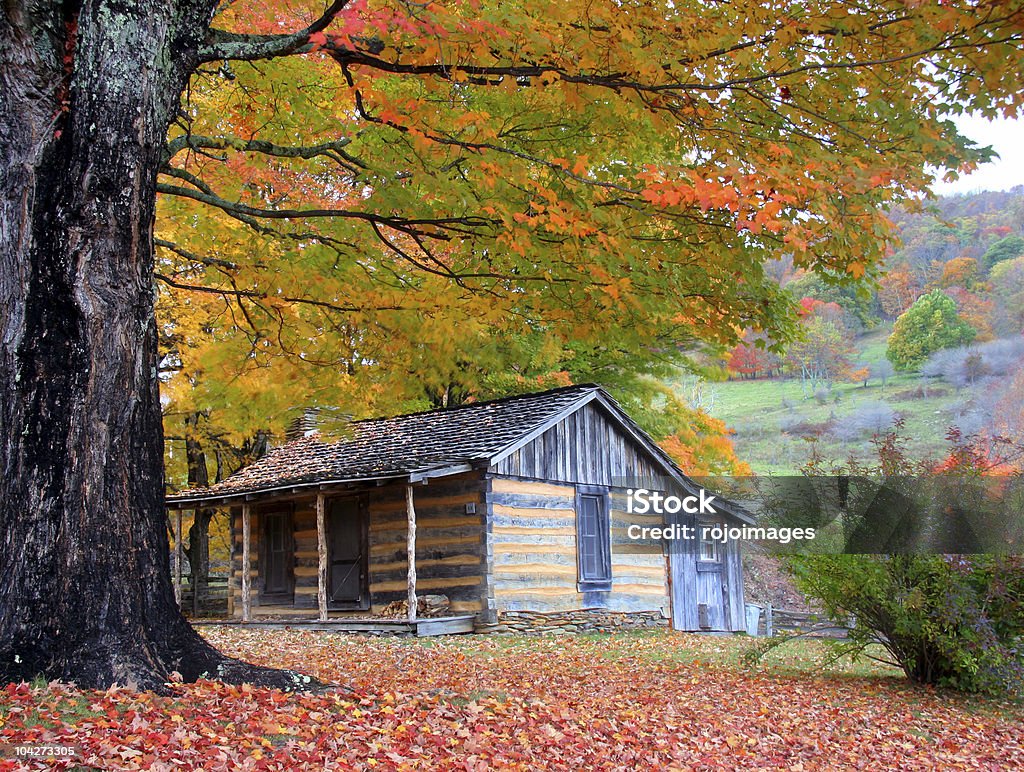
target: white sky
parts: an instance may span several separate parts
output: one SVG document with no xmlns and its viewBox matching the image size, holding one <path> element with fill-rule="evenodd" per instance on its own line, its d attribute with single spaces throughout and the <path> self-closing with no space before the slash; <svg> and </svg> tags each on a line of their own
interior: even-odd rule
<svg viewBox="0 0 1024 772">
<path fill-rule="evenodd" d="M 961 116 L 954 119 L 961 133 L 981 146 L 991 145 L 999 157 L 992 162 L 979 167 L 976 171 L 952 183 L 936 182 L 933 190 L 940 195 L 975 192 L 985 190 L 1006 190 L 1018 185 L 1024 185 L 1024 120 L 1001 119 L 992 121 L 973 116 Z"/>
</svg>

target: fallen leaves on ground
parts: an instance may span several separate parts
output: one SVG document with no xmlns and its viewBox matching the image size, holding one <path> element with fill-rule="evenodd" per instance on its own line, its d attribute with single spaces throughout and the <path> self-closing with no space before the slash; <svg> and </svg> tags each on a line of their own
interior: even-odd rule
<svg viewBox="0 0 1024 772">
<path fill-rule="evenodd" d="M 367 637 L 289 630 L 223 628 L 208 628 L 206 634 L 222 650 L 260 664 L 289 668 L 349 687 L 315 694 L 293 694 L 208 681 L 174 686 L 170 697 L 119 689 L 89 693 L 64 684 L 9 685 L 0 694 L 0 744 L 77 745 L 76 760 L 50 763 L 110 769 L 555 769 L 917 769 L 921 768 L 1004 769 L 1024 767 L 1024 711 L 1019 707 L 912 687 L 894 676 L 823 673 L 807 659 L 800 673 L 798 657 L 776 669 L 746 670 L 735 664 L 743 640 L 668 633 L 578 637 L 466 637 L 425 640 Z"/>
</svg>

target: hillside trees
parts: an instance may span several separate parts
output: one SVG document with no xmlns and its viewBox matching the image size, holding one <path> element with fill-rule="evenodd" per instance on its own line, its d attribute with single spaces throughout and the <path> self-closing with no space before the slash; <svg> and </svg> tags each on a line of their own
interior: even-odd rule
<svg viewBox="0 0 1024 772">
<path fill-rule="evenodd" d="M 812 298 L 804 298 L 801 302 L 803 313 L 800 330 L 800 337 L 789 346 L 785 361 L 790 370 L 799 375 L 805 398 L 809 397 L 821 386 L 827 386 L 835 380 L 846 376 L 852 372 L 853 366 L 851 356 L 854 350 L 852 336 L 843 321 L 845 315 L 838 304 L 821 302 Z M 858 379 L 866 377 L 867 373 L 859 373 Z"/>
<path fill-rule="evenodd" d="M 997 323 L 1002 334 L 1016 334 L 1024 332 L 1024 256 L 1003 261 L 992 268 L 990 278 L 994 294 L 1000 301 Z"/>
<path fill-rule="evenodd" d="M 992 249 L 992 257 L 1011 259 L 1016 245 L 1021 238 L 1022 215 L 1024 204 L 1024 186 L 1007 191 L 988 191 L 966 195 L 944 196 L 924 206 L 898 208 L 889 214 L 899 232 L 899 245 L 886 262 L 887 274 L 880 283 L 879 296 L 889 317 L 894 318 L 904 311 L 918 296 L 922 287 L 928 290 L 941 286 L 946 264 L 963 259 L 974 259 L 979 269 L 975 279 L 984 281 L 985 276 L 998 261 L 992 262 L 986 255 Z M 908 299 L 902 290 L 907 287 L 918 290 Z M 898 281 L 903 287 L 890 286 L 891 281 Z M 892 307 L 901 300 L 904 308 Z M 965 286 L 952 281 L 948 286 Z"/>
<path fill-rule="evenodd" d="M 992 244 L 986 251 L 982 259 L 983 264 L 990 270 L 1002 261 L 1013 259 L 1024 255 L 1024 237 L 1016 234 L 1008 235 Z"/>
<path fill-rule="evenodd" d="M 163 511 L 158 357 L 152 281 L 216 301 L 228 323 L 212 326 L 200 314 L 194 330 L 223 336 L 254 364 L 277 348 L 343 373 L 388 354 L 389 336 L 446 344 L 464 323 L 546 326 L 563 340 L 631 327 L 640 338 L 733 344 L 746 326 L 783 338 L 792 331 L 792 305 L 763 275 L 765 260 L 789 252 L 796 267 L 856 278 L 874 273 L 889 234 L 878 205 L 901 200 L 928 184 L 926 165 L 970 165 L 986 155 L 957 136 L 944 114 L 976 108 L 988 115 L 1017 109 L 1022 10 L 1018 2 L 811 4 L 781 10 L 771 3 L 590 3 L 584 8 L 553 1 L 438 3 L 336 0 L 325 8 L 261 1 L 169 0 L 158 5 L 88 0 L 13 2 L 0 18 L 0 330 L 0 677 L 17 680 L 44 673 L 96 687 L 120 682 L 158 688 L 174 670 L 190 680 L 205 672 L 236 680 L 261 675 L 211 650 L 182 620 L 171 595 Z M 357 381 L 343 377 L 342 388 L 361 395 Z M 261 674 L 287 687 L 287 676 Z"/>
<path fill-rule="evenodd" d="M 911 370 L 920 366 L 930 354 L 943 349 L 970 343 L 976 337 L 976 331 L 960 317 L 953 299 L 941 291 L 936 289 L 920 298 L 904 313 L 896 321 L 888 341 L 886 355 L 897 370 Z"/>
<path fill-rule="evenodd" d="M 730 371 L 746 378 L 772 377 L 776 370 L 780 369 L 782 364 L 782 358 L 770 349 L 770 341 L 762 334 L 756 333 L 752 330 L 746 330 L 743 339 L 732 348 L 727 356 L 727 366 Z"/>
<path fill-rule="evenodd" d="M 921 287 L 920 283 L 913 273 L 905 267 L 901 266 L 885 273 L 879 280 L 878 297 L 882 311 L 890 318 L 895 318 L 907 310 L 921 294 Z"/>
</svg>

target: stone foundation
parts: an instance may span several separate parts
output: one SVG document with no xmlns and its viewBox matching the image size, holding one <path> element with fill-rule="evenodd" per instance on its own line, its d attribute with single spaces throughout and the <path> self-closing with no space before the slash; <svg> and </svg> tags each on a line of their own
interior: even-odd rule
<svg viewBox="0 0 1024 772">
<path fill-rule="evenodd" d="M 567 634 L 583 632 L 617 632 L 642 629 L 667 628 L 670 621 L 659 611 L 615 612 L 598 609 L 586 609 L 558 612 L 507 611 L 498 614 L 498 624 L 482 626 L 476 632 L 499 634 Z"/>
</svg>

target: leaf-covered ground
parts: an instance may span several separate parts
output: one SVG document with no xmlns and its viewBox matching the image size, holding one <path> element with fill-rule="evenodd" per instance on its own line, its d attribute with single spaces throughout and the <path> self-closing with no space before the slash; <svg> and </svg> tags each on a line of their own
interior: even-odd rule
<svg viewBox="0 0 1024 772">
<path fill-rule="evenodd" d="M 750 643 L 740 638 L 706 637 L 669 633 L 537 638 L 466 637 L 428 640 L 379 639 L 308 632 L 219 628 L 207 634 L 222 649 L 257 662 L 296 669 L 352 688 L 316 694 L 290 694 L 210 682 L 175 686 L 169 697 L 125 691 L 82 692 L 61 684 L 10 685 L 0 695 L 0 744 L 77 745 L 77 765 L 106 769 L 582 769 L 913 769 L 942 768 L 1002 770 L 1024 768 L 1024 711 L 1021 706 L 973 699 L 912 687 L 884 669 L 855 664 L 821 672 L 822 647 L 808 642 L 785 647 L 766 665 L 751 671 L 739 665 L 739 656 Z M 16 761 L 0 760 L 0 769 L 15 766 Z"/>
</svg>

